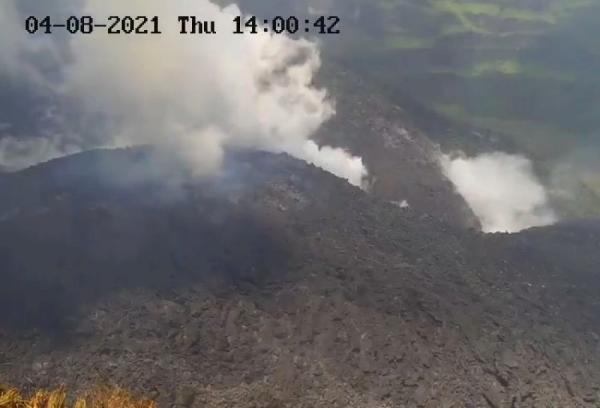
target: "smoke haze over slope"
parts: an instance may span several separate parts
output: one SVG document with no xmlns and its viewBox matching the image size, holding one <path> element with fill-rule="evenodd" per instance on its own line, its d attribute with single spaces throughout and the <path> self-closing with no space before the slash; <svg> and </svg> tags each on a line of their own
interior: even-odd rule
<svg viewBox="0 0 600 408">
<path fill-rule="evenodd" d="M 128 1 L 85 2 L 82 13 L 100 18 L 111 15 L 160 15 L 163 34 L 152 36 L 112 36 L 98 32 L 88 36 L 72 36 L 63 43 L 48 43 L 46 38 L 24 39 L 19 30 L 6 26 L 1 33 L 9 53 L 5 72 L 18 72 L 35 72 L 38 67 L 25 50 L 33 44 L 38 48 L 34 54 L 44 52 L 57 56 L 61 47 L 67 49 L 69 57 L 58 61 L 53 68 L 59 72 L 60 81 L 48 81 L 44 84 L 56 94 L 75 102 L 86 119 L 102 123 L 104 135 L 80 136 L 74 142 L 61 139 L 61 135 L 53 135 L 51 140 L 20 141 L 14 138 L 0 145 L 0 164 L 9 168 L 21 167 L 78 150 L 100 147 L 114 147 L 149 144 L 160 145 L 181 155 L 201 174 L 217 170 L 226 148 L 249 148 L 288 153 L 332 172 L 358 186 L 367 172 L 360 159 L 340 149 L 318 146 L 308 139 L 312 133 L 336 112 L 325 90 L 312 86 L 313 76 L 320 66 L 319 52 L 315 44 L 305 40 L 294 40 L 284 36 L 261 33 L 254 35 L 236 35 L 231 33 L 232 19 L 241 12 L 235 5 L 222 9 L 206 0 L 193 2 L 177 1 L 167 3 L 153 1 Z M 180 36 L 177 17 L 181 15 L 197 15 L 216 22 L 218 34 L 214 36 Z M 0 6 L 4 16 L 18 15 L 17 3 L 8 0 Z"/>
</svg>

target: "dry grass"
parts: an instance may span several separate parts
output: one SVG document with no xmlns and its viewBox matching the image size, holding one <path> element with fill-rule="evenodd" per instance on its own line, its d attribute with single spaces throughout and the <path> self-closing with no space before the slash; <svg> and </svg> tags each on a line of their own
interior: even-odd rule
<svg viewBox="0 0 600 408">
<path fill-rule="evenodd" d="M 76 399 L 71 404 L 66 391 L 63 387 L 52 391 L 41 390 L 29 397 L 25 396 L 17 389 L 0 386 L 0 408 L 106 408 L 157 408 L 157 404 L 153 401 L 144 399 L 137 399 L 127 392 L 121 389 L 117 388 L 102 387 L 90 392 L 84 396 Z"/>
</svg>

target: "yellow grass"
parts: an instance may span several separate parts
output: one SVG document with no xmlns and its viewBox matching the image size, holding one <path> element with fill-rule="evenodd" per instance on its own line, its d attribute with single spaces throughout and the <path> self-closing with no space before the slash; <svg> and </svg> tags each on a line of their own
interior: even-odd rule
<svg viewBox="0 0 600 408">
<path fill-rule="evenodd" d="M 25 396 L 17 389 L 0 386 L 0 408 L 111 408 L 157 408 L 157 404 L 153 401 L 144 399 L 137 399 L 127 392 L 118 388 L 107 388 L 109 387 L 98 388 L 82 397 L 75 399 L 72 403 L 68 403 L 68 396 L 66 391 L 63 387 L 52 391 L 41 390 L 29 397 Z"/>
</svg>

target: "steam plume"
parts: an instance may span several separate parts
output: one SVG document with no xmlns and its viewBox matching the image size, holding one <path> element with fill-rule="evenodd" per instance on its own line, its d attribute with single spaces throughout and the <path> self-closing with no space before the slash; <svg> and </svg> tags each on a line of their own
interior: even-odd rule
<svg viewBox="0 0 600 408">
<path fill-rule="evenodd" d="M 306 40 L 264 33 L 239 35 L 233 34 L 233 18 L 241 13 L 237 6 L 222 8 L 206 0 L 187 1 L 133 0 L 125 2 L 118 0 L 97 1 L 86 0 L 80 13 L 106 19 L 110 15 L 160 16 L 162 35 L 109 35 L 98 29 L 93 35 L 76 35 L 67 40 L 69 59 L 61 62 L 60 68 L 63 80 L 55 88 L 62 95 L 76 101 L 86 118 L 101 118 L 106 130 L 100 140 L 82 138 L 79 151 L 94 147 L 117 147 L 147 144 L 159 145 L 180 154 L 201 174 L 210 173 L 220 166 L 224 151 L 228 148 L 249 148 L 288 153 L 323 168 L 359 186 L 367 172 L 360 158 L 353 156 L 341 149 L 318 146 L 309 139 L 313 132 L 334 114 L 334 108 L 325 91 L 312 86 L 313 76 L 320 66 L 319 52 L 315 44 Z M 215 21 L 218 33 L 212 36 L 180 35 L 177 17 L 185 15 L 201 16 L 206 20 Z M 0 8 L 10 8 L 10 0 Z M 7 152 L 1 152 L 0 159 L 7 156 Z"/>
<path fill-rule="evenodd" d="M 479 219 L 485 232 L 516 232 L 531 227 L 548 225 L 556 222 L 556 217 L 549 205 L 546 190 L 534 174 L 531 163 L 528 159 L 522 156 L 497 152 L 470 158 L 462 156 L 454 157 L 444 155 L 441 160 L 442 168 L 445 174 L 452 182 L 458 191 L 465 199 Z"/>
</svg>

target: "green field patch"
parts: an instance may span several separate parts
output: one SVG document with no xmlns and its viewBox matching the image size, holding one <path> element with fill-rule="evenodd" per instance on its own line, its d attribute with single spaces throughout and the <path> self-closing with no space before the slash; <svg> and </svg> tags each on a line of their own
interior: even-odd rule
<svg viewBox="0 0 600 408">
<path fill-rule="evenodd" d="M 433 75 L 453 75 L 462 78 L 466 80 L 475 78 L 486 77 L 511 76 L 517 76 L 539 80 L 548 80 L 564 82 L 573 82 L 579 79 L 576 74 L 570 72 L 550 69 L 545 67 L 522 63 L 517 60 L 505 59 L 507 60 L 499 60 L 483 61 L 475 63 L 471 66 L 460 69 L 447 69 L 441 68 L 429 70 L 429 73 Z"/>
<path fill-rule="evenodd" d="M 435 44 L 435 40 L 431 38 L 421 37 L 417 37 L 398 35 L 396 36 L 389 36 L 385 41 L 383 46 L 385 50 L 391 51 L 396 50 L 424 49 L 432 48 Z"/>
<path fill-rule="evenodd" d="M 470 73 L 471 76 L 481 76 L 491 74 L 513 75 L 517 75 L 522 73 L 522 68 L 520 63 L 516 60 L 501 60 L 497 61 L 487 61 L 476 64 L 472 69 Z"/>
<path fill-rule="evenodd" d="M 495 3 L 475 2 L 464 2 L 453 0 L 434 0 L 432 4 L 435 9 L 444 12 L 448 12 L 459 16 L 467 17 L 471 15 L 480 15 L 501 18 L 506 18 L 524 21 L 535 21 L 551 23 L 557 22 L 555 17 L 550 11 L 542 11 L 523 9 L 501 5 Z"/>
<path fill-rule="evenodd" d="M 500 19 L 510 19 L 525 22 L 541 22 L 550 24 L 554 24 L 557 20 L 556 13 L 552 13 L 550 8 L 543 10 L 532 10 L 506 6 L 493 3 L 479 2 L 463 2 L 455 0 L 431 0 L 431 8 L 439 13 L 452 14 L 460 24 L 459 26 L 454 26 L 450 29 L 444 29 L 445 35 L 447 35 L 464 32 L 485 33 L 490 33 L 490 30 L 474 21 L 474 17 L 481 16 L 490 17 Z"/>
</svg>

